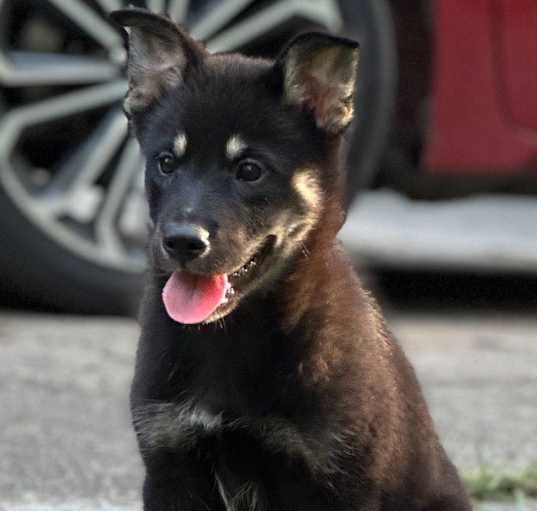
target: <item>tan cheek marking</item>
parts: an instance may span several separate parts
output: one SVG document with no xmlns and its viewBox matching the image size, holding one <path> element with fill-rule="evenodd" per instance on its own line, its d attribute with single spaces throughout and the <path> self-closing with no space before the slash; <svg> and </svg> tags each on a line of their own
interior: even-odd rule
<svg viewBox="0 0 537 511">
<path fill-rule="evenodd" d="M 181 157 L 185 154 L 187 145 L 187 141 L 185 133 L 182 133 L 178 134 L 174 141 L 174 152 L 177 157 Z"/>
<path fill-rule="evenodd" d="M 294 188 L 297 193 L 307 204 L 311 212 L 318 213 L 321 206 L 322 193 L 320 184 L 312 169 L 302 169 L 297 171 L 293 177 L 292 183 Z"/>
<path fill-rule="evenodd" d="M 234 135 L 229 138 L 226 144 L 226 155 L 228 159 L 232 160 L 238 157 L 243 153 L 247 146 L 243 139 L 238 135 Z"/>
</svg>

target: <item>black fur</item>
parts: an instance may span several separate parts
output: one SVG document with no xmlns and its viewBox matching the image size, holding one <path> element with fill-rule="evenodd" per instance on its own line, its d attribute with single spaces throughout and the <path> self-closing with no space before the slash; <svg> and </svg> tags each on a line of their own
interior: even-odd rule
<svg viewBox="0 0 537 511">
<path fill-rule="evenodd" d="M 334 98 L 335 110 L 319 104 L 333 89 L 310 95 L 324 80 L 305 90 L 307 98 L 286 102 L 285 70 L 287 49 L 277 63 L 231 55 L 211 55 L 181 32 L 179 51 L 197 54 L 195 65 L 188 59 L 180 71 L 181 82 L 159 88 L 158 97 L 147 96 L 130 115 L 147 162 L 147 191 L 153 225 L 150 248 L 152 268 L 141 315 L 142 330 L 131 397 L 134 423 L 147 473 L 144 488 L 145 511 L 191 510 L 374 511 L 469 511 L 470 504 L 456 472 L 438 441 L 414 372 L 387 329 L 373 300 L 362 288 L 354 270 L 335 238 L 343 220 L 340 152 L 342 119 L 352 98 Z M 188 218 L 211 233 L 210 254 L 180 269 L 196 273 L 230 272 L 242 265 L 268 238 L 270 251 L 252 281 L 240 288 L 238 298 L 220 318 L 193 327 L 173 322 L 165 311 L 161 296 L 163 286 L 178 264 L 161 254 L 161 226 Z M 227 138 L 238 133 L 247 140 L 249 156 L 261 162 L 267 175 L 257 184 L 236 182 L 233 164 L 225 161 L 224 148 Z M 357 64 L 355 43 L 316 34 L 314 50 L 336 46 L 334 72 L 354 79 L 355 70 L 337 67 Z M 155 157 L 170 148 L 178 131 L 187 133 L 187 151 L 172 175 L 160 174 Z M 154 28 L 137 35 L 157 38 L 162 18 L 142 12 L 120 11 L 114 18 L 125 26 L 141 22 Z M 310 191 L 316 201 L 308 200 L 292 182 L 305 167 L 315 185 Z M 311 46 L 304 35 L 294 43 L 299 62 Z M 297 80 L 310 79 L 308 68 Z M 320 111 L 331 123 L 319 122 Z M 140 95 L 131 79 L 131 92 Z"/>
</svg>

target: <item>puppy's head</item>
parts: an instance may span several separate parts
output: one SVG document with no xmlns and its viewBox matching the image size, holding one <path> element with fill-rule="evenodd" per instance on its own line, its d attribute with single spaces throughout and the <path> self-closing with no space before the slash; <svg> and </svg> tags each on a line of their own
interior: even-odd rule
<svg viewBox="0 0 537 511">
<path fill-rule="evenodd" d="M 163 294 L 166 308 L 172 318 L 183 323 L 206 323 L 227 315 L 251 292 L 268 284 L 304 246 L 310 233 L 323 223 L 329 202 L 337 195 L 336 183 L 340 182 L 337 155 L 340 138 L 352 119 L 359 54 L 357 44 L 351 41 L 319 33 L 304 34 L 294 39 L 274 62 L 231 54 L 210 54 L 179 27 L 166 18 L 138 9 L 128 9 L 113 13 L 114 20 L 128 28 L 129 40 L 128 72 L 129 89 L 124 106 L 146 159 L 146 188 L 153 226 L 150 243 L 153 267 L 168 278 Z"/>
</svg>

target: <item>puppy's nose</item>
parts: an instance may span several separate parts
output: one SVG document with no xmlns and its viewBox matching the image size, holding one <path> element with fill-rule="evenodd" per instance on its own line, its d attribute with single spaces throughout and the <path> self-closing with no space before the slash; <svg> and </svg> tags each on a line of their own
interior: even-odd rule
<svg viewBox="0 0 537 511">
<path fill-rule="evenodd" d="M 183 263 L 191 261 L 205 254 L 209 249 L 209 234 L 205 229 L 198 225 L 181 223 L 169 223 L 164 226 L 162 230 L 163 235 L 162 240 L 163 247 L 169 256 Z"/>
</svg>

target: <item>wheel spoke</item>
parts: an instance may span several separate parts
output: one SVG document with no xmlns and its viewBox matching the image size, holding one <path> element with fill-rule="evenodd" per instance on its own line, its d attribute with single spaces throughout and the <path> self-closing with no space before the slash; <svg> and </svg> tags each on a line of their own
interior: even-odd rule
<svg viewBox="0 0 537 511">
<path fill-rule="evenodd" d="M 160 13 L 164 12 L 165 10 L 165 1 L 163 0 L 147 0 L 147 8 L 153 12 Z"/>
<path fill-rule="evenodd" d="M 145 178 L 144 174 L 145 166 L 145 160 L 140 165 L 140 171 L 137 177 L 135 177 L 133 184 L 122 206 L 121 212 L 118 221 L 119 230 L 131 239 L 139 240 L 139 247 L 143 246 L 147 233 L 147 227 L 149 219 L 147 203 L 145 199 L 145 188 L 144 184 Z"/>
<path fill-rule="evenodd" d="M 123 114 L 120 110 L 114 110 L 108 113 L 91 135 L 71 156 L 58 170 L 43 194 L 35 198 L 50 215 L 77 209 L 77 199 L 82 196 L 85 190 L 91 187 L 97 178 L 103 173 L 110 161 L 116 153 L 128 134 L 128 126 Z"/>
<path fill-rule="evenodd" d="M 109 50 L 113 51 L 123 46 L 123 42 L 118 32 L 107 22 L 103 19 L 90 7 L 80 0 L 49 0 L 55 7 L 81 28 L 96 41 Z"/>
<path fill-rule="evenodd" d="M 24 127 L 60 118 L 77 113 L 89 110 L 119 101 L 124 95 L 127 88 L 126 80 L 120 80 L 109 83 L 86 88 L 15 109 L 4 115 L 0 123 L 0 155 L 9 154 L 20 132 Z"/>
<path fill-rule="evenodd" d="M 223 0 L 210 11 L 196 24 L 192 27 L 190 31 L 193 37 L 197 39 L 205 40 L 222 28 L 237 14 L 249 4 L 253 1 L 251 0 Z"/>
<path fill-rule="evenodd" d="M 258 12 L 214 37 L 209 39 L 207 46 L 210 51 L 226 51 L 233 50 L 253 40 L 284 22 L 294 17 L 300 17 L 321 25 L 333 31 L 340 29 L 342 24 L 342 18 L 336 0 L 311 0 L 307 2 L 300 0 L 280 0 L 280 1 Z"/>
<path fill-rule="evenodd" d="M 189 4 L 189 0 L 171 0 L 168 10 L 169 14 L 175 21 L 180 23 L 184 22 L 188 9 Z"/>
<path fill-rule="evenodd" d="M 118 218 L 119 212 L 125 201 L 127 195 L 137 177 L 142 173 L 143 167 L 143 162 L 137 142 L 131 138 L 127 143 L 108 189 L 96 222 L 96 234 L 98 243 L 106 250 L 110 252 L 124 252 L 123 248 L 117 234 L 117 227 L 116 223 Z"/>
<path fill-rule="evenodd" d="M 96 83 L 106 81 L 121 76 L 119 67 L 107 61 L 83 56 L 77 56 L 28 52 L 9 52 L 4 59 L 0 54 L 0 84 L 6 86 L 33 86 Z"/>
<path fill-rule="evenodd" d="M 97 1 L 101 7 L 105 12 L 110 12 L 117 9 L 120 9 L 122 6 L 121 0 L 97 0 Z"/>
</svg>

